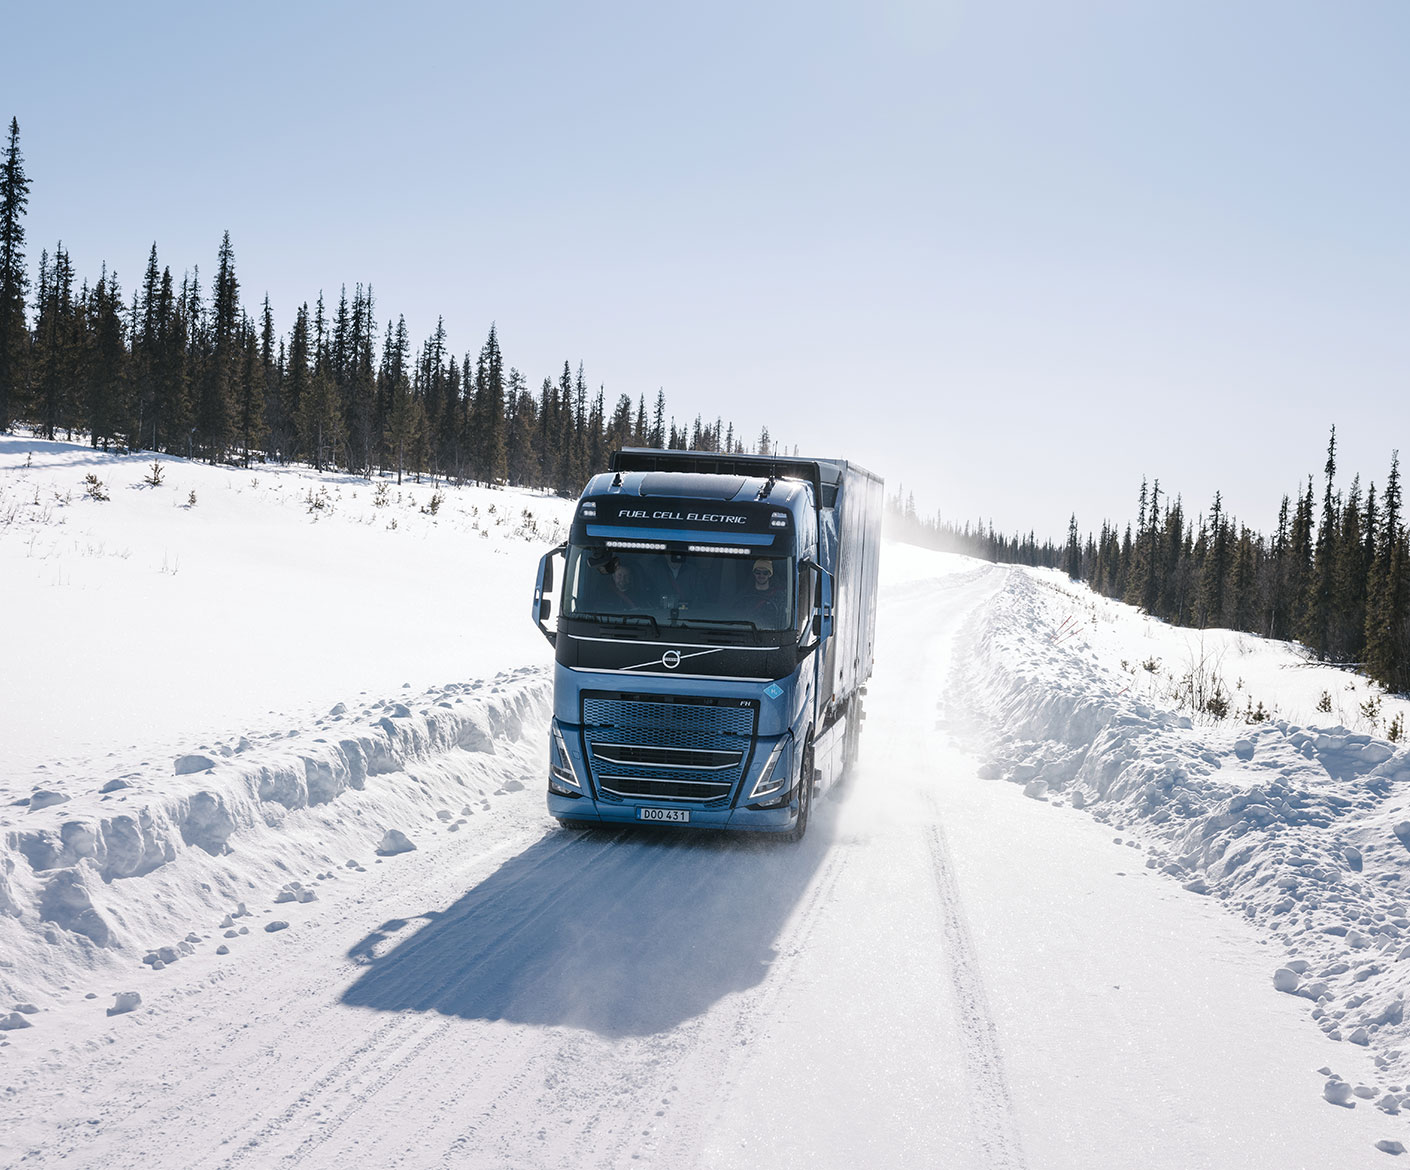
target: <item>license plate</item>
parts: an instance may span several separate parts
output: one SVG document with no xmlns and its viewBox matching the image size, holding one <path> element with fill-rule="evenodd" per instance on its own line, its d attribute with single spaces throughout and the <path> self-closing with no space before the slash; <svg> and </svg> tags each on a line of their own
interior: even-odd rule
<svg viewBox="0 0 1410 1170">
<path fill-rule="evenodd" d="M 638 812 L 638 818 L 643 821 L 658 822 L 687 823 L 690 819 L 690 811 L 685 809 L 641 808 Z"/>
</svg>

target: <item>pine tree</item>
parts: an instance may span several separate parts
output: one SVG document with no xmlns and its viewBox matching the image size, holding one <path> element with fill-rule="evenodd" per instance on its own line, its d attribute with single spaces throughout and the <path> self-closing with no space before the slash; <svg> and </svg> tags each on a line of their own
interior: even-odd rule
<svg viewBox="0 0 1410 1170">
<path fill-rule="evenodd" d="M 1156 614 L 1166 620 L 1182 624 L 1188 621 L 1190 601 L 1191 570 L 1184 519 L 1182 500 L 1179 495 L 1167 511 L 1160 539 L 1158 559 L 1162 567 L 1156 601 Z"/>
<path fill-rule="evenodd" d="M 648 445 L 659 450 L 664 447 L 666 439 L 665 421 L 666 415 L 665 397 L 663 388 L 658 388 Z M 768 434 L 765 430 L 765 439 Z"/>
<path fill-rule="evenodd" d="M 1211 508 L 1207 532 L 1206 547 L 1200 581 L 1199 624 L 1202 628 L 1223 622 L 1230 564 L 1230 548 L 1229 523 L 1223 511 L 1222 494 L 1217 491 Z"/>
<path fill-rule="evenodd" d="M 134 431 L 134 444 L 139 447 L 145 444 L 154 450 L 158 449 L 156 409 L 158 372 L 160 355 L 157 338 L 157 324 L 160 307 L 161 278 L 155 241 L 153 242 L 138 298 L 135 304 L 130 334 L 131 344 L 130 374 L 136 415 Z"/>
<path fill-rule="evenodd" d="M 1257 552 L 1254 534 L 1244 525 L 1240 525 L 1237 539 L 1233 543 L 1227 595 L 1225 599 L 1223 622 L 1227 628 L 1247 631 L 1253 627 L 1256 605 L 1255 588 L 1258 564 Z"/>
<path fill-rule="evenodd" d="M 1337 499 L 1333 490 L 1336 467 L 1335 454 L 1335 426 L 1331 431 L 1325 468 L 1325 483 L 1321 522 L 1318 528 L 1312 570 L 1307 586 L 1307 598 L 1300 637 L 1319 659 L 1327 659 L 1332 651 L 1332 618 L 1337 560 L 1339 547 Z"/>
<path fill-rule="evenodd" d="M 1067 540 L 1064 557 L 1064 570 L 1069 577 L 1074 580 L 1081 580 L 1081 550 L 1079 532 L 1074 512 L 1070 518 Z"/>
<path fill-rule="evenodd" d="M 573 383 L 573 414 L 572 473 L 566 487 L 570 493 L 576 495 L 581 488 L 588 474 L 588 414 L 586 385 L 583 363 L 581 359 Z"/>
<path fill-rule="evenodd" d="M 126 398 L 127 393 L 125 332 L 121 317 L 121 296 L 116 273 L 108 274 L 105 266 L 98 282 L 91 292 L 86 307 L 88 338 L 84 353 L 87 419 L 91 445 L 107 450 L 114 439 L 123 438 L 120 431 L 128 413 Z"/>
<path fill-rule="evenodd" d="M 1385 685 L 1394 692 L 1404 694 L 1410 691 L 1410 540 L 1402 529 L 1394 542 L 1387 577 L 1383 635 L 1387 643 Z"/>
<path fill-rule="evenodd" d="M 1125 599 L 1128 604 L 1139 606 L 1143 605 L 1150 576 L 1147 554 L 1148 549 L 1147 532 L 1149 497 L 1149 483 L 1143 478 L 1139 494 L 1137 523 L 1127 565 Z"/>
<path fill-rule="evenodd" d="M 557 445 L 558 458 L 554 486 L 560 493 L 565 494 L 573 491 L 576 480 L 575 448 L 578 444 L 577 423 L 573 408 L 573 391 L 572 372 L 569 364 L 565 359 L 557 390 L 558 403 L 556 423 L 558 428 Z"/>
<path fill-rule="evenodd" d="M 505 406 L 506 398 L 502 355 L 497 337 L 496 327 L 493 322 L 476 364 L 473 423 L 476 478 L 485 483 L 503 482 L 508 475 L 505 428 Z"/>
<path fill-rule="evenodd" d="M 217 277 L 212 291 L 211 322 L 208 355 L 200 386 L 196 422 L 201 445 L 211 463 L 222 462 L 234 439 L 233 417 L 236 384 L 240 376 L 241 353 L 239 338 L 242 314 L 239 303 L 233 251 L 228 230 L 223 236 L 218 256 Z"/>
<path fill-rule="evenodd" d="M 1401 523 L 1401 496 L 1398 455 L 1396 450 L 1381 505 L 1379 538 L 1369 576 L 1365 634 L 1365 668 L 1368 675 L 1395 691 L 1410 690 L 1410 647 L 1406 643 L 1410 633 L 1405 626 L 1410 619 L 1410 584 L 1406 571 L 1406 536 Z"/>
<path fill-rule="evenodd" d="M 345 285 L 341 285 L 339 303 L 335 314 L 329 351 L 330 355 L 330 368 L 338 394 L 340 412 L 346 415 L 352 347 L 352 325 Z"/>
<path fill-rule="evenodd" d="M 388 384 L 389 405 L 385 436 L 391 462 L 396 471 L 398 486 L 402 483 L 403 472 L 411 458 L 422 444 L 426 423 L 422 401 L 415 393 L 406 369 L 407 341 L 404 319 L 399 322 L 397 338 L 383 365 Z"/>
<path fill-rule="evenodd" d="M 433 475 L 441 474 L 460 480 L 465 478 L 465 464 L 469 426 L 468 420 L 470 400 L 473 396 L 470 356 L 466 354 L 463 368 L 453 355 L 448 359 L 443 383 L 442 404 L 437 440 L 438 455 L 432 469 Z"/>
<path fill-rule="evenodd" d="M 606 450 L 615 451 L 633 445 L 633 405 L 628 394 L 621 394 L 618 399 L 607 428 L 604 444 Z"/>
<path fill-rule="evenodd" d="M 210 321 L 202 297 L 198 265 L 189 278 L 183 277 L 181 300 L 185 356 L 186 385 L 189 398 L 189 414 L 186 420 L 186 444 L 188 457 L 194 457 L 196 446 L 202 442 L 199 427 L 198 408 L 200 392 L 210 364 Z"/>
<path fill-rule="evenodd" d="M 527 389 L 527 382 L 523 374 L 516 368 L 511 367 L 506 380 L 506 400 L 509 413 L 506 422 L 506 441 L 505 445 L 507 482 L 514 485 L 523 486 L 536 483 L 534 468 L 534 443 L 538 428 L 534 399 Z"/>
<path fill-rule="evenodd" d="M 556 488 L 555 475 L 559 462 L 559 455 L 557 443 L 558 431 L 556 422 L 557 402 L 556 388 L 551 378 L 545 377 L 541 383 L 536 414 L 537 422 L 534 440 L 534 456 L 536 472 L 535 482 L 549 488 Z"/>
<path fill-rule="evenodd" d="M 249 318 L 243 315 L 236 337 L 235 421 L 242 452 L 243 466 L 249 468 L 255 447 L 263 449 L 265 444 L 265 375 L 261 358 L 260 338 Z"/>
<path fill-rule="evenodd" d="M 601 386 L 593 400 L 588 419 L 588 424 L 585 439 L 584 460 L 581 477 L 584 480 L 605 464 L 604 447 L 605 417 L 605 390 Z"/>
<path fill-rule="evenodd" d="M 301 438 L 307 457 L 316 470 L 322 471 L 333 466 L 342 439 L 339 407 L 323 298 L 321 292 L 315 307 L 309 357 L 311 368 L 306 370 L 307 379 L 306 388 L 300 397 Z"/>
<path fill-rule="evenodd" d="M 1125 527 L 1117 558 L 1117 574 L 1115 584 L 1115 596 L 1124 596 L 1128 590 L 1133 556 L 1133 543 L 1131 527 L 1129 523 Z"/>
<path fill-rule="evenodd" d="M 290 449 L 290 454 L 300 455 L 312 462 L 317 436 L 317 413 L 310 403 L 313 387 L 312 367 L 313 355 L 308 303 L 304 302 L 297 311 L 287 350 L 282 395 L 285 410 L 296 431 L 296 438 Z"/>
<path fill-rule="evenodd" d="M 348 446 L 347 466 L 363 475 L 371 475 L 376 447 L 381 431 L 377 418 L 377 391 L 373 357 L 375 327 L 373 294 L 370 285 L 366 289 L 359 283 L 356 287 L 350 314 L 345 327 L 341 371 L 335 375 L 339 383 L 339 394 Z"/>
<path fill-rule="evenodd" d="M 24 170 L 19 144 L 18 120 L 12 116 L 8 139 L 0 169 L 0 432 L 9 431 L 15 408 L 20 405 L 26 380 L 30 340 L 26 323 L 25 297 L 28 287 L 23 248 L 25 237 L 23 219 L 28 200 L 30 182 Z"/>
<path fill-rule="evenodd" d="M 1340 519 L 1339 538 L 1333 578 L 1332 604 L 1329 625 L 1330 654 L 1337 661 L 1360 663 L 1364 649 L 1365 617 L 1369 564 L 1366 559 L 1362 528 L 1364 517 L 1362 508 L 1359 475 L 1353 479 Z"/>
<path fill-rule="evenodd" d="M 439 470 L 440 462 L 436 456 L 440 443 L 440 437 L 448 426 L 453 432 L 455 403 L 448 401 L 447 354 L 446 333 L 443 318 L 438 317 L 436 330 L 422 347 L 418 361 L 414 387 L 420 399 L 424 416 L 424 427 L 420 440 L 431 458 L 430 471 Z"/>
<path fill-rule="evenodd" d="M 52 267 L 41 258 L 41 289 L 35 333 L 35 411 L 40 435 L 53 441 L 59 425 L 72 425 L 79 369 L 82 323 L 73 290 L 74 272 L 68 255 L 61 243 L 57 245 Z"/>
<path fill-rule="evenodd" d="M 1285 640 L 1291 636 L 1291 619 L 1290 558 L 1291 538 L 1290 498 L 1286 493 L 1282 498 L 1271 553 L 1272 573 L 1266 605 L 1266 615 L 1262 631 L 1263 635 L 1274 639 Z"/>
<path fill-rule="evenodd" d="M 266 438 L 266 458 L 283 462 L 288 460 L 292 437 L 292 427 L 287 415 L 283 394 L 283 347 L 277 341 L 270 300 L 266 292 L 262 303 L 259 338 L 259 372 Z"/>
<path fill-rule="evenodd" d="M 1160 480 L 1156 478 L 1152 486 L 1147 527 L 1143 542 L 1145 550 L 1142 559 L 1144 563 L 1144 580 L 1142 584 L 1141 605 L 1149 613 L 1156 614 L 1163 572 L 1162 557 L 1161 527 L 1158 522 L 1160 511 Z"/>
<path fill-rule="evenodd" d="M 1300 637 L 1306 623 L 1312 575 L 1314 518 L 1314 497 L 1312 480 L 1309 476 L 1305 493 L 1300 496 L 1294 515 L 1289 544 L 1287 581 L 1289 604 L 1289 629 L 1292 637 Z"/>
<path fill-rule="evenodd" d="M 394 330 L 389 320 L 377 381 L 378 418 L 380 422 L 381 465 L 385 468 L 395 465 L 395 460 L 404 460 L 406 448 L 404 442 L 400 451 L 394 452 L 392 447 L 393 411 L 399 408 L 397 394 L 413 394 L 411 377 L 409 333 L 403 316 L 399 316 Z"/>
</svg>

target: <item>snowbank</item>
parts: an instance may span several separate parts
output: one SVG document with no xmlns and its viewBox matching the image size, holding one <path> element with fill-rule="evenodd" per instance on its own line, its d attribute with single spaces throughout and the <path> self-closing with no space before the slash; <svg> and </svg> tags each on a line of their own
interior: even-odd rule
<svg viewBox="0 0 1410 1170">
<path fill-rule="evenodd" d="M 252 891 L 277 888 L 272 901 L 313 901 L 291 874 L 332 881 L 335 868 L 356 868 L 376 850 L 388 854 L 387 838 L 406 840 L 421 824 L 448 828 L 496 792 L 523 789 L 516 776 L 539 758 L 549 701 L 549 675 L 539 668 L 524 668 L 491 681 L 450 684 L 416 695 L 371 702 L 354 713 L 338 708 L 308 730 L 215 744 L 98 787 L 82 788 L 76 776 L 50 799 L 22 798 L 6 811 L 0 858 L 0 1001 L 42 998 L 72 978 L 73 971 L 131 964 L 141 954 L 170 963 L 204 939 L 190 936 L 188 924 L 243 911 Z"/>
<path fill-rule="evenodd" d="M 1333 1040 L 1367 1046 L 1386 1080 L 1376 1102 L 1390 1113 L 1410 1104 L 1405 1001 L 1410 992 L 1410 825 L 1410 749 L 1345 727 L 1306 727 L 1280 719 L 1255 723 L 1183 713 L 1151 686 L 1132 683 L 1168 644 L 1154 644 L 1146 617 L 1049 575 L 1014 569 L 999 597 L 967 631 L 952 695 L 968 695 L 969 710 L 946 712 L 951 719 L 972 721 L 988 760 L 984 775 L 1021 784 L 1028 796 L 1078 808 L 1111 826 L 1119 841 L 1144 853 L 1144 866 L 1161 871 L 1196 896 L 1215 897 L 1268 932 L 1287 955 L 1268 972 L 1276 990 L 1306 998 L 1311 1019 Z M 1306 680 L 1293 679 L 1286 694 L 1275 693 L 1265 670 L 1266 698 L 1280 709 L 1305 701 Z M 1290 672 L 1303 663 L 1290 648 L 1265 646 L 1264 654 L 1283 655 Z M 1169 639 L 1189 638 L 1188 631 L 1168 631 Z"/>
<path fill-rule="evenodd" d="M 207 939 L 214 923 L 264 901 L 311 901 L 315 884 L 349 876 L 395 831 L 413 845 L 423 830 L 451 831 L 541 763 L 548 674 L 521 664 L 544 659 L 544 645 L 526 618 L 536 558 L 560 538 L 572 503 L 537 492 L 313 472 L 310 468 L 213 466 L 147 453 L 107 453 L 79 444 L 0 434 L 0 576 L 7 596 L 0 703 L 0 1024 L 13 1003 L 40 1001 L 88 971 L 175 960 Z"/>
</svg>

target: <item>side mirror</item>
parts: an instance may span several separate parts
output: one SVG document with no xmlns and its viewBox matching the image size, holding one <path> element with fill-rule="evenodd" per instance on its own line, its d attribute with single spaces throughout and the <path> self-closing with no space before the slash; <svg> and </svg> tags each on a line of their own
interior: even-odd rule
<svg viewBox="0 0 1410 1170">
<path fill-rule="evenodd" d="M 813 594 L 814 603 L 809 626 L 809 636 L 807 641 L 801 641 L 798 648 L 800 655 L 809 655 L 833 635 L 833 577 L 828 571 L 811 562 L 805 562 L 802 571 L 813 575 L 814 590 L 809 591 Z"/>
<path fill-rule="evenodd" d="M 556 631 L 549 629 L 546 624 L 552 614 L 552 595 L 554 587 L 554 576 L 553 559 L 566 554 L 566 544 L 557 547 L 544 554 L 539 563 L 533 601 L 532 620 L 551 645 L 556 645 Z"/>
<path fill-rule="evenodd" d="M 833 576 L 826 570 L 819 568 L 820 590 L 819 612 L 815 619 L 817 635 L 820 641 L 825 641 L 832 636 L 834 623 L 833 604 Z"/>
</svg>

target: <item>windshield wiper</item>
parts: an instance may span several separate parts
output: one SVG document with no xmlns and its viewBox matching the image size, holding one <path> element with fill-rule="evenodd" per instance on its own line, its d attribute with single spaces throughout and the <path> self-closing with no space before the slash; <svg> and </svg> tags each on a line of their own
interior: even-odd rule
<svg viewBox="0 0 1410 1170">
<path fill-rule="evenodd" d="M 756 623 L 748 619 L 722 619 L 688 618 L 682 617 L 676 624 L 685 628 L 714 628 L 747 630 L 757 632 L 759 628 Z"/>
<path fill-rule="evenodd" d="M 659 637 L 659 626 L 655 618 L 646 613 L 631 613 L 619 614 L 584 612 L 579 611 L 565 616 L 570 620 L 590 621 L 600 625 L 628 628 L 633 627 L 648 628 Z"/>
</svg>

